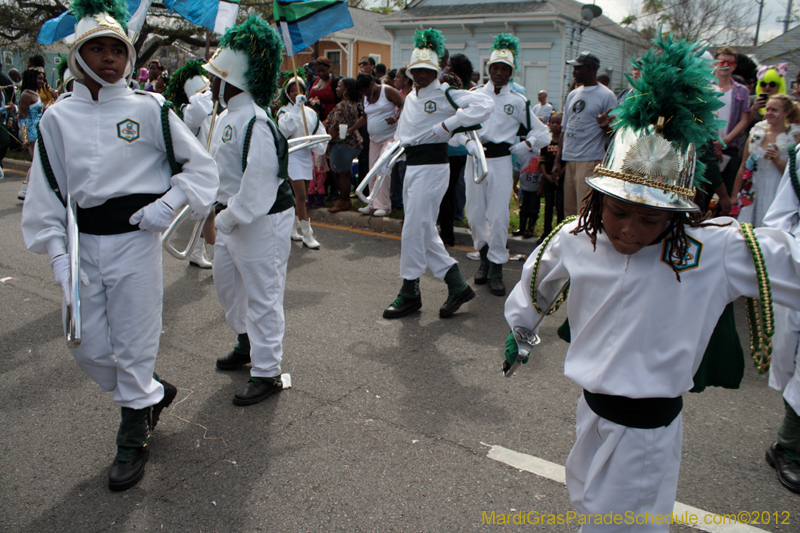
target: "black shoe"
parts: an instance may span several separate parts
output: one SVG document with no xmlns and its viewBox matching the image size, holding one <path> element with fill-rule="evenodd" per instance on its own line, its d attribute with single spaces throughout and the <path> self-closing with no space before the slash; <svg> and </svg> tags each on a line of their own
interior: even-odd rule
<svg viewBox="0 0 800 533">
<path fill-rule="evenodd" d="M 488 283 L 489 289 L 491 294 L 498 296 L 504 296 L 506 293 L 506 289 L 504 284 L 502 278 L 489 278 Z"/>
<path fill-rule="evenodd" d="M 767 463 L 776 470 L 777 476 L 782 485 L 791 491 L 800 493 L 800 462 L 793 460 L 788 456 L 785 448 L 776 442 L 772 444 L 766 452 L 765 457 Z"/>
<path fill-rule="evenodd" d="M 251 377 L 243 388 L 233 396 L 233 404 L 239 406 L 244 406 L 258 403 L 275 393 L 279 392 L 283 390 L 281 378 L 277 377 Z"/>
<path fill-rule="evenodd" d="M 533 232 L 531 231 L 526 231 L 522 234 L 522 238 L 524 239 L 528 239 L 533 237 Z"/>
<path fill-rule="evenodd" d="M 230 353 L 217 359 L 216 364 L 216 368 L 220 370 L 236 370 L 240 368 L 244 365 L 250 363 L 251 359 L 249 354 L 243 354 L 232 351 Z"/>
<path fill-rule="evenodd" d="M 164 398 L 156 404 L 151 407 L 151 430 L 155 428 L 160 417 L 161 412 L 173 402 L 177 394 L 177 388 L 171 384 L 163 380 L 156 378 L 162 385 L 164 389 Z"/>
<path fill-rule="evenodd" d="M 403 296 L 399 296 L 383 311 L 383 318 L 390 319 L 400 318 L 408 315 L 420 309 L 422 305 L 421 301 L 421 297 L 411 298 L 407 298 Z"/>
<path fill-rule="evenodd" d="M 475 293 L 471 287 L 467 286 L 467 288 L 456 294 L 450 295 L 439 311 L 440 318 L 447 318 L 451 316 L 465 303 L 471 300 L 475 297 Z"/>
<path fill-rule="evenodd" d="M 111 467 L 109 474 L 109 489 L 113 491 L 121 491 L 126 490 L 136 485 L 143 478 L 145 464 L 148 458 L 148 452 L 149 448 L 146 445 L 138 448 L 118 448 L 118 452 L 114 462 Z"/>
<path fill-rule="evenodd" d="M 512 232 L 512 236 L 519 236 L 523 235 L 524 231 L 521 229 L 517 229 Z"/>
<path fill-rule="evenodd" d="M 489 267 L 489 264 L 481 264 L 478 270 L 475 275 L 474 280 L 475 285 L 483 285 L 487 283 L 487 279 Z"/>
</svg>

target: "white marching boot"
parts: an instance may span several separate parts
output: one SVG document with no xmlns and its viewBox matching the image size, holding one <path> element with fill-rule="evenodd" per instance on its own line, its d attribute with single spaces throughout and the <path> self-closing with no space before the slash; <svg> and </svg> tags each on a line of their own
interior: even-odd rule
<svg viewBox="0 0 800 533">
<path fill-rule="evenodd" d="M 213 264 L 207 260 L 204 254 L 205 244 L 205 240 L 201 237 L 193 250 L 190 256 L 189 261 L 190 265 L 193 265 L 202 269 L 211 269 L 213 266 Z"/>
<path fill-rule="evenodd" d="M 304 240 L 303 235 L 298 231 L 300 227 L 300 223 L 299 218 L 295 215 L 291 236 L 291 240 L 295 241 L 299 241 Z"/>
<path fill-rule="evenodd" d="M 311 229 L 310 219 L 305 220 L 300 220 L 299 223 L 302 233 L 302 240 L 305 246 L 311 249 L 320 249 L 320 243 L 314 239 L 313 232 L 312 227 Z"/>
</svg>

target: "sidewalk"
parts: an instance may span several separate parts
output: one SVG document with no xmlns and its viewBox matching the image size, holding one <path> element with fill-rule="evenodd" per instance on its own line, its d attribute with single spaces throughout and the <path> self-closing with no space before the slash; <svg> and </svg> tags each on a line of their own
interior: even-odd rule
<svg viewBox="0 0 800 533">
<path fill-rule="evenodd" d="M 377 217 L 369 216 L 353 211 L 334 213 L 329 213 L 325 207 L 316 209 L 309 209 L 309 216 L 313 222 L 356 228 L 377 233 L 400 235 L 402 230 L 402 220 L 388 217 Z M 526 256 L 532 252 L 538 239 L 534 238 L 526 239 L 509 235 L 508 242 L 508 248 L 511 255 L 521 254 Z M 456 244 L 455 248 L 463 249 L 473 251 L 471 236 L 468 229 L 455 227 L 454 229 Z M 27 172 L 30 162 L 6 158 L 3 162 L 5 169 Z M 23 177 L 18 174 L 10 174 L 6 177 Z"/>
</svg>

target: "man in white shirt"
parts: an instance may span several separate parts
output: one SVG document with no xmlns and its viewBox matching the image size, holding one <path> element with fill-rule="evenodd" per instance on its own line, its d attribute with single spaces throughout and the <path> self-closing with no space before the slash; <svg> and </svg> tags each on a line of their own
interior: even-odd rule
<svg viewBox="0 0 800 533">
<path fill-rule="evenodd" d="M 539 103 L 533 106 L 533 114 L 545 125 L 549 123 L 550 116 L 553 111 L 553 106 L 547 102 L 548 93 L 544 90 L 540 90 L 537 96 Z"/>
</svg>

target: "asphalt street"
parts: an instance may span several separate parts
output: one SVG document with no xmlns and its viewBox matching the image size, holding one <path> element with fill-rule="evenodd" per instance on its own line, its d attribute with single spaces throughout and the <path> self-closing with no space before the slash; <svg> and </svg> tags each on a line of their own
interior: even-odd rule
<svg viewBox="0 0 800 533">
<path fill-rule="evenodd" d="M 451 319 L 439 320 L 437 310 L 447 297 L 445 285 L 427 274 L 421 281 L 422 312 L 394 322 L 380 317 L 399 289 L 399 238 L 319 225 L 314 228 L 323 249 L 314 252 L 293 243 L 288 272 L 283 372 L 291 374 L 292 388 L 255 406 L 235 407 L 231 396 L 247 379 L 248 371 L 219 372 L 213 360 L 231 349 L 235 340 L 216 297 L 211 271 L 198 270 L 165 254 L 163 330 L 157 372 L 180 388 L 178 397 L 155 431 L 144 480 L 127 492 L 113 493 L 107 489 L 108 469 L 113 459 L 119 415 L 110 398 L 78 369 L 65 345 L 60 323 L 61 293 L 54 281 L 47 257 L 26 251 L 19 228 L 22 203 L 15 198 L 23 175 L 10 173 L 0 183 L 0 446 L 0 530 L 17 532 L 174 531 L 376 532 L 397 531 L 576 531 L 578 526 L 484 525 L 484 513 L 566 513 L 572 509 L 565 485 L 489 458 L 490 446 L 500 446 L 563 466 L 574 440 L 574 412 L 581 390 L 562 375 L 566 345 L 555 333 L 565 316 L 564 309 L 545 321 L 537 356 L 508 380 L 499 371 L 507 329 L 502 312 L 504 299 L 490 295 L 486 287 L 475 287 L 478 296 Z M 681 503 L 717 514 L 770 513 L 770 523 L 753 526 L 768 531 L 800 531 L 800 497 L 780 486 L 763 453 L 774 437 L 783 412 L 781 397 L 749 363 L 740 391 L 715 389 L 685 395 L 683 460 L 677 498 Z M 479 264 L 466 258 L 466 249 L 450 249 L 469 280 Z M 505 271 L 508 288 L 519 279 L 522 263 L 510 262 Z M 748 344 L 742 306 L 738 305 L 740 336 Z M 684 525 L 671 531 L 699 531 Z"/>
</svg>

